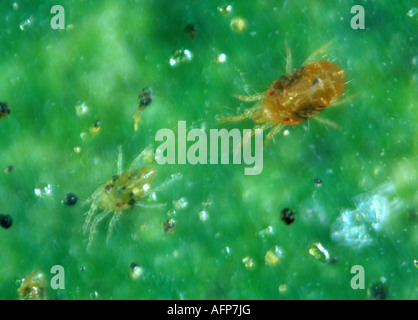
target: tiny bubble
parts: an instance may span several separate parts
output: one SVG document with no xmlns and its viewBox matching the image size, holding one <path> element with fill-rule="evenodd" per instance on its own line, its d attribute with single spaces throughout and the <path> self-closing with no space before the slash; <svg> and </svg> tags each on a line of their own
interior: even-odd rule
<svg viewBox="0 0 418 320">
<path fill-rule="evenodd" d="M 407 13 L 408 16 L 410 17 L 414 17 L 415 13 L 416 15 L 418 11 L 418 9 L 414 7 L 415 8 L 411 8 Z"/>
<path fill-rule="evenodd" d="M 35 195 L 41 198 L 52 195 L 52 186 L 49 184 L 44 183 L 40 183 L 35 187 L 34 192 Z"/>
<path fill-rule="evenodd" d="M 179 210 L 184 209 L 188 207 L 188 202 L 186 198 L 184 197 L 182 197 L 173 201 L 173 204 L 176 210 Z"/>
<path fill-rule="evenodd" d="M 242 262 L 248 270 L 254 270 L 256 266 L 255 262 L 253 258 L 249 256 L 247 256 L 242 259 Z"/>
<path fill-rule="evenodd" d="M 199 219 L 204 222 L 208 220 L 209 216 L 208 212 L 205 210 L 201 210 L 199 213 Z"/>
<path fill-rule="evenodd" d="M 180 49 L 176 51 L 173 56 L 170 57 L 169 62 L 170 66 L 174 67 L 179 65 L 180 64 L 191 61 L 193 57 L 193 55 L 191 51 L 187 49 Z"/>
<path fill-rule="evenodd" d="M 137 280 L 142 276 L 144 271 L 143 268 L 135 263 L 131 263 L 129 269 L 129 275 L 132 280 Z"/>
<path fill-rule="evenodd" d="M 84 102 L 81 103 L 75 106 L 76 114 L 78 117 L 86 115 L 89 111 L 89 108 L 87 104 Z"/>
<path fill-rule="evenodd" d="M 23 21 L 19 24 L 19 28 L 23 31 L 24 31 L 31 26 L 31 21 L 29 18 Z"/>
<path fill-rule="evenodd" d="M 315 186 L 317 187 L 321 187 L 322 185 L 322 180 L 319 178 L 315 178 L 314 181 Z"/>
<path fill-rule="evenodd" d="M 225 16 L 229 16 L 231 14 L 232 10 L 232 6 L 230 5 L 221 5 L 223 6 L 218 6 L 217 8 L 218 12 L 219 12 Z"/>
<path fill-rule="evenodd" d="M 243 18 L 239 17 L 236 17 L 231 20 L 230 25 L 231 30 L 237 33 L 243 32 L 246 27 L 246 22 Z"/>
</svg>

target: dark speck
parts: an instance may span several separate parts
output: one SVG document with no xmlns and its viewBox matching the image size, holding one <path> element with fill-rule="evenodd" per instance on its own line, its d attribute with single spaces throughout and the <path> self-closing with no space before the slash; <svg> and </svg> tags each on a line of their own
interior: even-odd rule
<svg viewBox="0 0 418 320">
<path fill-rule="evenodd" d="M 0 214 L 0 224 L 3 228 L 7 229 L 12 225 L 13 221 L 12 217 L 10 215 L 6 214 Z"/>
<path fill-rule="evenodd" d="M 63 202 L 65 205 L 72 206 L 76 204 L 78 200 L 78 198 L 75 194 L 71 193 L 69 193 L 64 197 Z"/>
<path fill-rule="evenodd" d="M 286 208 L 282 210 L 280 214 L 280 219 L 287 225 L 288 225 L 292 224 L 295 220 L 295 213 L 290 209 Z"/>
</svg>

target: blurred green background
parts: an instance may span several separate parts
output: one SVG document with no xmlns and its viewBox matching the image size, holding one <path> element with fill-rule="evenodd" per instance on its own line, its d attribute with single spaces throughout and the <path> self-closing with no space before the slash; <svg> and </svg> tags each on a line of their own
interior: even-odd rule
<svg viewBox="0 0 418 320">
<path fill-rule="evenodd" d="M 135 1 L 78 1 L 59 1 L 65 10 L 65 30 L 53 30 L 50 26 L 52 1 L 2 1 L 0 5 L 0 100 L 11 106 L 11 114 L 0 121 L 0 213 L 12 215 L 13 225 L 8 229 L 0 228 L 0 299 L 19 299 L 15 280 L 39 269 L 50 281 L 52 265 L 62 265 L 65 270 L 65 290 L 47 289 L 48 299 L 369 299 L 377 297 L 370 288 L 379 284 L 388 299 L 418 299 L 418 271 L 414 261 L 418 259 L 417 170 L 418 15 L 415 1 Z M 124 170 L 147 145 L 159 146 L 154 135 L 161 127 L 177 131 L 177 121 L 186 120 L 188 128 L 253 128 L 252 121 L 222 125 L 215 118 L 231 115 L 251 105 L 237 100 L 234 95 L 262 92 L 286 70 L 285 42 L 291 48 L 294 68 L 300 66 L 311 53 L 331 40 L 328 58 L 345 69 L 347 78 L 346 96 L 351 98 L 348 102 L 323 112 L 321 116 L 338 124 L 338 130 L 313 120 L 288 129 L 287 135 L 278 134 L 264 152 L 264 170 L 259 176 L 244 176 L 245 165 L 158 165 L 157 186 L 174 173 L 182 173 L 182 178 L 157 193 L 157 202 L 167 204 L 161 208 L 137 208 L 124 212 L 109 243 L 105 241 L 108 220 L 101 223 L 93 246 L 87 251 L 87 236 L 81 231 L 87 207 L 81 203 L 116 172 L 117 146 L 123 147 Z M 380 230 L 372 233 L 374 243 L 360 248 L 345 245 L 331 239 L 331 227 L 343 210 L 354 210 L 356 195 L 379 193 L 383 186 L 389 186 L 390 211 Z M 153 88 L 153 101 L 143 113 L 138 132 L 134 131 L 133 122 L 139 91 L 145 87 Z M 350 8 L 357 4 L 364 6 L 366 30 L 352 30 Z M 354 290 L 350 287 L 352 265 L 364 266 L 366 289 Z M 332 257 L 332 263 L 322 263 L 308 254 L 308 247 L 319 241 Z M 291 208 L 296 214 L 295 223 L 286 226 L 279 218 L 283 208 Z M 277 264 L 269 265 L 265 260 L 266 253 L 276 246 L 280 249 Z M 80 199 L 74 207 L 64 206 L 61 201 L 68 192 L 74 192 Z M 144 272 L 136 281 L 129 276 L 131 262 L 139 265 Z M 170 234 L 164 232 L 163 223 L 172 218 L 176 221 L 176 231 Z M 89 129 L 96 120 L 100 121 L 100 131 L 93 135 Z M 184 31 L 188 23 L 196 27 L 194 37 Z M 84 104 L 88 110 L 83 114 L 77 114 L 76 107 Z M 191 59 L 182 60 L 185 49 L 192 53 Z M 322 187 L 314 185 L 314 178 L 322 179 Z M 14 172 L 7 173 L 2 169 L 14 165 Z M 243 30 L 236 30 L 241 25 L 230 21 L 242 21 Z M 179 62 L 170 66 L 170 58 Z"/>
</svg>

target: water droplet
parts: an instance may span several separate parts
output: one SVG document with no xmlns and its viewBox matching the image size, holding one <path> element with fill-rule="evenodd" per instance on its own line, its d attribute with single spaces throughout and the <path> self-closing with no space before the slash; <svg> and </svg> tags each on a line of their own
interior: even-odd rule
<svg viewBox="0 0 418 320">
<path fill-rule="evenodd" d="M 231 30 L 237 33 L 240 33 L 244 31 L 246 27 L 247 23 L 246 23 L 245 19 L 244 19 L 240 17 L 236 17 L 231 20 L 230 25 Z"/>
<path fill-rule="evenodd" d="M 418 259 L 415 259 L 413 262 L 415 267 L 418 268 Z"/>
<path fill-rule="evenodd" d="M 85 132 L 81 132 L 80 134 L 80 138 L 83 140 L 85 140 L 90 136 Z"/>
<path fill-rule="evenodd" d="M 218 12 L 219 12 L 225 16 L 229 16 L 231 14 L 232 10 L 232 6 L 228 4 L 226 4 L 224 5 L 218 6 L 217 8 Z"/>
<path fill-rule="evenodd" d="M 184 209 L 188 207 L 188 202 L 186 198 L 185 197 L 181 197 L 181 198 L 174 200 L 173 199 L 173 204 L 176 210 L 180 210 Z"/>
<path fill-rule="evenodd" d="M 281 293 L 285 293 L 287 289 L 287 285 L 285 284 L 280 284 L 278 290 L 279 288 L 279 292 Z"/>
<path fill-rule="evenodd" d="M 31 21 L 29 18 L 23 21 L 19 24 L 19 28 L 23 31 L 24 31 L 30 27 L 32 22 Z"/>
<path fill-rule="evenodd" d="M 267 251 L 266 255 L 265 256 L 265 260 L 266 264 L 271 265 L 269 266 L 274 266 L 280 263 L 282 259 L 284 256 L 284 250 L 278 246 L 275 246 L 275 247 Z"/>
<path fill-rule="evenodd" d="M 84 102 L 81 103 L 75 106 L 76 114 L 76 115 L 80 117 L 85 115 L 89 112 L 89 108 L 87 104 Z"/>
<path fill-rule="evenodd" d="M 323 246 L 322 244 L 318 242 L 314 242 L 310 247 L 308 251 L 311 256 L 316 260 L 320 262 L 325 263 L 330 261 L 330 256 L 328 252 Z"/>
<path fill-rule="evenodd" d="M 193 57 L 193 55 L 191 51 L 187 49 L 179 49 L 181 50 L 177 50 L 171 58 L 170 56 L 169 62 L 170 66 L 174 67 L 179 65 L 180 64 L 191 61 Z"/>
<path fill-rule="evenodd" d="M 199 219 L 203 222 L 207 221 L 209 217 L 209 213 L 205 210 L 204 209 L 200 211 L 199 214 Z"/>
<path fill-rule="evenodd" d="M 222 64 L 226 62 L 227 61 L 227 57 L 226 54 L 222 53 L 218 54 L 214 59 L 214 63 L 217 64 Z"/>
<path fill-rule="evenodd" d="M 414 7 L 415 8 L 411 8 L 407 13 L 407 16 L 412 17 L 416 14 L 418 13 L 418 9 Z"/>
<path fill-rule="evenodd" d="M 41 198 L 45 197 L 53 195 L 52 194 L 52 186 L 49 184 L 44 183 L 40 183 L 35 187 L 34 192 L 35 195 Z"/>
<path fill-rule="evenodd" d="M 242 259 L 242 263 L 244 264 L 246 268 L 250 270 L 254 270 L 256 266 L 255 262 L 253 258 L 249 256 L 247 256 Z"/>
<path fill-rule="evenodd" d="M 81 152 L 81 148 L 79 147 L 74 147 L 74 152 L 76 153 L 80 153 Z"/>
<path fill-rule="evenodd" d="M 227 256 L 229 256 L 231 253 L 231 248 L 228 246 L 226 246 L 226 247 L 222 249 L 222 253 Z"/>
<path fill-rule="evenodd" d="M 136 280 L 140 279 L 144 272 L 143 268 L 135 263 L 131 263 L 129 269 L 129 276 L 132 280 Z"/>
<path fill-rule="evenodd" d="M 315 178 L 314 181 L 315 186 L 317 187 L 321 187 L 322 185 L 322 180 L 318 178 Z"/>
<path fill-rule="evenodd" d="M 19 4 L 17 2 L 13 2 L 12 4 L 12 8 L 15 10 L 18 10 L 19 8 Z"/>
<path fill-rule="evenodd" d="M 262 237 L 264 237 L 269 236 L 274 234 L 274 228 L 271 226 L 266 227 L 268 228 L 262 229 L 263 230 L 259 231 L 259 235 Z"/>
<path fill-rule="evenodd" d="M 386 197 L 379 195 L 370 196 L 366 194 L 358 196 L 354 199 L 358 207 L 354 210 L 344 210 L 331 227 L 331 238 L 336 241 L 344 245 L 359 248 L 372 244 L 374 240 L 373 236 L 375 231 L 379 231 L 382 225 L 386 221 L 389 211 L 389 203 Z"/>
</svg>

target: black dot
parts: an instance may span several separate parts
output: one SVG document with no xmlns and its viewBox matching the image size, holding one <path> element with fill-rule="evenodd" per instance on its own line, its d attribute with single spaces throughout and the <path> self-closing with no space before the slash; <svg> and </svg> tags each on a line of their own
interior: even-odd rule
<svg viewBox="0 0 418 320">
<path fill-rule="evenodd" d="M 370 299 L 377 300 L 386 300 L 388 293 L 388 291 L 386 287 L 381 283 L 377 283 L 372 285 L 368 288 L 368 294 L 370 298 Z"/>
<path fill-rule="evenodd" d="M 198 31 L 195 26 L 194 24 L 189 23 L 189 25 L 188 23 L 184 29 L 184 32 L 191 37 L 195 37 L 197 35 Z"/>
<path fill-rule="evenodd" d="M 7 214 L 6 215 L 2 214 L 0 216 L 0 223 L 3 228 L 7 229 L 12 225 L 13 221 L 11 216 Z"/>
<path fill-rule="evenodd" d="M 75 194 L 71 193 L 69 193 L 64 197 L 63 202 L 65 205 L 72 206 L 76 204 L 78 200 L 78 198 Z"/>
<path fill-rule="evenodd" d="M 319 178 L 315 178 L 314 180 L 314 184 L 319 187 L 320 186 L 322 185 L 322 180 Z"/>
<path fill-rule="evenodd" d="M 280 219 L 287 225 L 288 225 L 292 224 L 295 220 L 295 213 L 290 209 L 286 208 L 282 210 L 280 214 Z"/>
<path fill-rule="evenodd" d="M 11 111 L 9 107 L 6 103 L 2 102 L 0 102 L 0 118 L 5 117 L 10 114 Z"/>
</svg>

